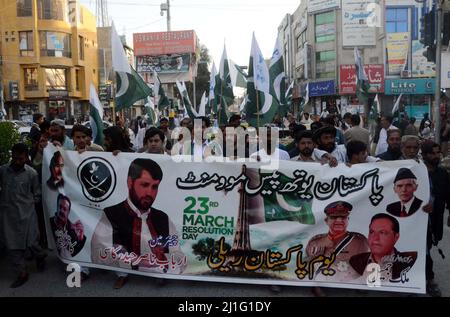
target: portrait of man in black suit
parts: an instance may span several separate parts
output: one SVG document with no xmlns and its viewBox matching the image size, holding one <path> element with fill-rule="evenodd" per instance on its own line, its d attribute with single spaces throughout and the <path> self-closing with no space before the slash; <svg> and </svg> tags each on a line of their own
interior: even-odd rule
<svg viewBox="0 0 450 317">
<path fill-rule="evenodd" d="M 399 197 L 400 201 L 389 204 L 386 208 L 386 211 L 391 214 L 398 217 L 406 217 L 410 216 L 415 213 L 419 209 L 422 204 L 422 200 L 414 196 L 414 194 L 418 187 L 417 179 L 410 169 L 404 168 L 400 168 L 395 178 L 394 183 L 394 191 Z"/>
<path fill-rule="evenodd" d="M 81 251 L 84 246 L 86 241 L 86 237 L 84 234 L 84 227 L 80 220 L 73 223 L 69 220 L 69 216 L 71 207 L 71 202 L 69 198 L 63 194 L 59 194 L 57 198 L 57 211 L 54 217 L 50 217 L 50 223 L 55 241 L 56 247 L 60 256 L 64 258 L 73 257 L 77 255 Z"/>
<path fill-rule="evenodd" d="M 400 252 L 394 247 L 400 236 L 400 228 L 398 220 L 394 217 L 387 214 L 381 213 L 372 217 L 369 228 L 368 241 L 370 252 L 362 253 L 352 256 L 349 262 L 352 268 L 360 275 L 366 275 L 370 273 L 366 271 L 366 267 L 371 263 L 375 263 L 379 265 L 381 278 L 382 282 L 388 280 L 392 282 L 398 282 L 406 279 L 406 274 L 414 264 L 417 258 L 417 252 Z"/>
<path fill-rule="evenodd" d="M 163 176 L 163 172 L 160 166 L 154 160 L 138 158 L 131 162 L 128 172 L 127 182 L 128 196 L 125 200 L 115 205 L 106 208 L 95 230 L 91 244 L 91 259 L 95 263 L 142 271 L 180 274 L 186 266 L 186 258 L 182 252 L 179 244 L 180 238 L 175 226 L 166 213 L 153 207 Z"/>
</svg>

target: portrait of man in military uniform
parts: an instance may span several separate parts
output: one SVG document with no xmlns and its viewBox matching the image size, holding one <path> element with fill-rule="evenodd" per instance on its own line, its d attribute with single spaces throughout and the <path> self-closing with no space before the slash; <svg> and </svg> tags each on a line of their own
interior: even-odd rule
<svg viewBox="0 0 450 317">
<path fill-rule="evenodd" d="M 342 201 L 336 201 L 326 206 L 324 211 L 326 215 L 325 222 L 330 230 L 326 233 L 317 235 L 311 238 L 306 247 L 306 253 L 309 260 L 321 255 L 331 257 L 334 252 L 335 260 L 331 267 L 335 271 L 334 275 L 324 277 L 319 269 L 315 272 L 314 279 L 321 279 L 337 281 L 348 281 L 359 277 L 349 264 L 349 260 L 353 255 L 368 252 L 369 248 L 366 237 L 360 233 L 347 231 L 350 212 L 353 208 L 352 204 Z"/>
<path fill-rule="evenodd" d="M 398 220 L 394 217 L 390 215 L 381 213 L 372 217 L 369 228 L 368 242 L 371 251 L 355 255 L 350 260 L 350 264 L 355 271 L 362 276 L 366 277 L 370 272 L 365 271 L 368 264 L 374 263 L 379 264 L 380 282 L 386 281 L 397 282 L 406 278 L 406 274 L 414 264 L 417 258 L 417 252 L 400 252 L 394 247 L 400 236 L 400 228 Z"/>
<path fill-rule="evenodd" d="M 421 206 L 423 201 L 415 196 L 414 194 L 418 187 L 417 179 L 410 169 L 404 168 L 400 168 L 395 178 L 394 183 L 394 191 L 399 197 L 400 201 L 389 204 L 386 208 L 387 212 L 394 216 L 401 217 L 406 217 L 410 216 L 416 212 Z"/>
</svg>

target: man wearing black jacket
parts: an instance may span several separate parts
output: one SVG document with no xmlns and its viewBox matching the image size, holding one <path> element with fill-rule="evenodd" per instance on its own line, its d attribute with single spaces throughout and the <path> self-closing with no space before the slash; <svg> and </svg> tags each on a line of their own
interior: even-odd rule
<svg viewBox="0 0 450 317">
<path fill-rule="evenodd" d="M 433 262 L 430 253 L 431 248 L 435 245 L 436 246 L 443 236 L 444 216 L 445 206 L 450 207 L 450 183 L 448 174 L 446 170 L 439 166 L 441 154 L 440 146 L 436 143 L 432 141 L 426 141 L 421 147 L 423 159 L 428 171 L 430 182 L 432 202 L 432 211 L 429 215 L 429 219 L 427 237 L 426 276 L 427 284 L 427 292 L 432 296 L 440 296 L 441 293 L 437 285 L 434 281 Z"/>
<path fill-rule="evenodd" d="M 91 256 L 94 263 L 134 270 L 162 273 L 169 273 L 181 274 L 185 268 L 186 260 L 179 246 L 180 237 L 174 225 L 165 212 L 152 207 L 155 201 L 163 174 L 160 166 L 154 161 L 150 159 L 134 159 L 129 168 L 127 182 L 129 193 L 127 199 L 116 205 L 105 208 L 103 215 L 96 228 L 92 241 Z"/>
<path fill-rule="evenodd" d="M 401 149 L 401 135 L 399 130 L 395 129 L 393 130 L 388 130 L 387 133 L 387 139 L 388 147 L 387 151 L 376 156 L 379 158 L 383 160 L 388 161 L 399 160 L 402 154 Z"/>
</svg>

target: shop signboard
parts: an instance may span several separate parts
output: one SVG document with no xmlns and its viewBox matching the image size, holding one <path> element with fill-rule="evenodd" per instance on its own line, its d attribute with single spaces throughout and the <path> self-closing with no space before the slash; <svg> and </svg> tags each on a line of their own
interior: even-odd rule
<svg viewBox="0 0 450 317">
<path fill-rule="evenodd" d="M 314 82 L 310 82 L 309 85 L 309 96 L 312 97 L 320 96 L 333 95 L 335 94 L 335 81 L 333 80 L 327 80 L 329 81 Z"/>
<path fill-rule="evenodd" d="M 415 79 L 387 79 L 385 86 L 385 95 L 398 95 L 403 94 L 408 95 L 413 95 L 434 94 L 436 85 L 434 78 L 428 78 L 426 79 L 419 78 Z"/>
<path fill-rule="evenodd" d="M 339 76 L 340 80 L 339 85 L 339 94 L 356 94 L 356 68 L 354 64 L 347 64 L 345 65 L 340 65 L 340 72 Z M 369 93 L 384 93 L 384 64 L 367 64 L 369 65 L 364 65 L 364 69 L 368 77 L 370 86 Z"/>
</svg>

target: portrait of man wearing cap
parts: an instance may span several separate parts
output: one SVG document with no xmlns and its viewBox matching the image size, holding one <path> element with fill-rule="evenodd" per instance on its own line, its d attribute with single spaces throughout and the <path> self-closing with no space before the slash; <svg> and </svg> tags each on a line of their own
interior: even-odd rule
<svg viewBox="0 0 450 317">
<path fill-rule="evenodd" d="M 407 217 L 412 215 L 419 209 L 422 204 L 422 200 L 414 196 L 414 194 L 418 187 L 417 179 L 410 169 L 406 168 L 400 168 L 395 178 L 394 183 L 394 192 L 400 197 L 400 201 L 389 204 L 386 208 L 387 212 L 395 216 L 400 217 Z"/>
<path fill-rule="evenodd" d="M 365 236 L 359 233 L 347 231 L 350 211 L 353 209 L 352 205 L 343 201 L 336 201 L 326 206 L 324 210 L 326 215 L 325 222 L 330 229 L 327 233 L 314 236 L 308 243 L 306 249 L 306 253 L 309 260 L 321 255 L 329 257 L 334 253 L 336 258 L 331 267 L 335 272 L 334 276 L 326 277 L 335 281 L 348 281 L 356 278 L 359 276 L 349 264 L 349 260 L 353 255 L 368 252 L 369 250 L 368 242 Z M 321 276 L 317 270 L 314 278 Z"/>
</svg>

